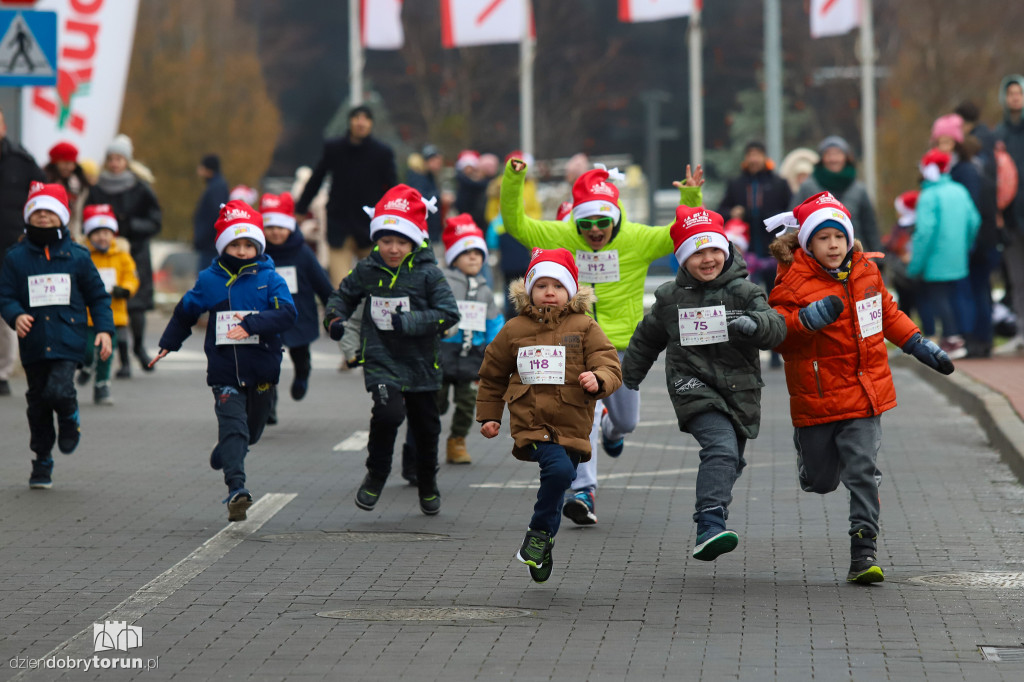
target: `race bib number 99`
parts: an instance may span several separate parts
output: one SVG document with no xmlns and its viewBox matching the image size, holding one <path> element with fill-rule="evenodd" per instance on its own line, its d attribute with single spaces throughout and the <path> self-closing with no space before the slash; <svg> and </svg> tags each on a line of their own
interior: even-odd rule
<svg viewBox="0 0 1024 682">
<path fill-rule="evenodd" d="M 560 346 L 531 346 L 520 348 L 517 357 L 517 367 L 522 384 L 563 384 L 565 380 L 565 348 Z"/>
<path fill-rule="evenodd" d="M 371 298 L 371 306 L 370 310 L 371 318 L 375 325 L 378 329 L 388 331 L 393 330 L 392 314 L 400 311 L 399 308 L 406 312 L 410 310 L 409 296 L 387 298 L 375 296 Z"/>
</svg>

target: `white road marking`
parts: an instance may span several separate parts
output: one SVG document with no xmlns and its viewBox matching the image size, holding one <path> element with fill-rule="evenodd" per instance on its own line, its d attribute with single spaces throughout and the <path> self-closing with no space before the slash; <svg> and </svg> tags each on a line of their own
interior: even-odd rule
<svg viewBox="0 0 1024 682">
<path fill-rule="evenodd" d="M 352 451 L 360 451 L 366 447 L 369 435 L 369 431 L 354 431 L 350 436 L 337 444 L 331 450 L 335 452 Z"/>
<path fill-rule="evenodd" d="M 261 498 L 249 508 L 246 520 L 229 524 L 187 556 L 148 583 L 95 621 L 119 620 L 134 623 L 224 556 L 232 549 L 258 530 L 297 495 L 293 493 L 268 493 Z M 90 625 L 40 658 L 46 659 L 72 653 L 93 654 L 92 632 L 94 628 Z M 23 676 L 24 671 L 11 679 L 16 680 Z"/>
<path fill-rule="evenodd" d="M 598 475 L 597 480 L 603 481 L 646 476 L 667 476 L 696 473 L 699 468 L 691 467 L 657 471 L 637 472 L 626 472 L 622 473 Z M 491 482 L 468 485 L 472 488 L 499 489 L 532 489 L 539 486 L 539 479 L 528 481 Z M 604 483 L 599 487 L 610 489 L 643 490 L 667 490 L 690 489 L 694 486 L 671 486 L 636 484 L 613 484 Z M 769 462 L 765 463 L 748 464 L 745 468 L 757 468 L 777 466 L 788 464 L 783 462 Z"/>
<path fill-rule="evenodd" d="M 637 422 L 636 426 L 639 427 L 674 426 L 678 425 L 678 419 L 667 419 L 665 420 L 659 420 L 641 421 Z"/>
</svg>

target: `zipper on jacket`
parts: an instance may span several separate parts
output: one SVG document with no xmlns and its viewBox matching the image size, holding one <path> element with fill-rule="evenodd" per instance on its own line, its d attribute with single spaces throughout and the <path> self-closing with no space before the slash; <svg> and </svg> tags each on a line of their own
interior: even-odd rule
<svg viewBox="0 0 1024 682">
<path fill-rule="evenodd" d="M 228 298 L 229 310 L 233 310 L 233 305 L 231 301 L 231 286 L 237 279 L 237 277 L 243 274 L 256 274 L 255 271 L 247 273 L 243 272 L 246 268 L 251 267 L 247 265 L 241 268 L 237 274 L 232 275 L 226 286 L 228 290 Z M 245 387 L 245 383 L 240 379 L 238 358 L 237 353 L 237 344 L 232 344 L 232 348 L 235 367 L 236 381 L 240 387 Z"/>
<path fill-rule="evenodd" d="M 819 397 L 823 398 L 824 396 L 818 368 L 818 361 L 814 360 L 812 363 L 814 372 L 815 380 Z"/>
</svg>

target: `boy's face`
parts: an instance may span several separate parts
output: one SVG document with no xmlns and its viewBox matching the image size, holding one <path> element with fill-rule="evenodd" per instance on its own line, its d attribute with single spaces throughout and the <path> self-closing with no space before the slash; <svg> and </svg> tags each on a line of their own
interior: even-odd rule
<svg viewBox="0 0 1024 682">
<path fill-rule="evenodd" d="M 568 291 L 558 280 L 548 277 L 541 277 L 534 284 L 531 291 L 531 302 L 536 306 L 545 306 L 560 307 L 565 305 L 569 299 Z"/>
<path fill-rule="evenodd" d="M 238 239 L 229 243 L 225 249 L 224 253 L 228 255 L 232 256 L 241 260 L 247 260 L 255 258 L 258 254 L 258 246 L 249 239 Z"/>
<path fill-rule="evenodd" d="M 829 269 L 839 268 L 848 253 L 847 241 L 845 233 L 837 228 L 825 227 L 815 232 L 808 243 L 813 257 L 822 265 Z"/>
<path fill-rule="evenodd" d="M 59 216 L 54 212 L 44 209 L 38 209 L 30 214 L 28 223 L 34 227 L 49 228 L 56 228 L 61 227 L 61 222 Z"/>
<path fill-rule="evenodd" d="M 575 221 L 578 230 L 584 237 L 590 247 L 594 250 L 598 250 L 610 242 L 614 228 L 614 219 L 604 216 L 594 216 Z"/>
<path fill-rule="evenodd" d="M 274 245 L 283 245 L 287 240 L 291 233 L 287 228 L 276 226 L 271 226 L 269 225 L 264 227 L 265 236 L 268 242 Z"/>
<path fill-rule="evenodd" d="M 109 248 L 114 239 L 114 234 L 112 230 L 105 228 L 98 228 L 89 233 L 88 238 L 93 247 L 102 252 L 106 252 Z"/>
<path fill-rule="evenodd" d="M 392 268 L 399 266 L 407 255 L 413 250 L 414 245 L 412 241 L 395 235 L 386 235 L 377 240 L 378 249 L 386 265 Z"/>
<path fill-rule="evenodd" d="M 724 267 L 726 255 L 723 251 L 717 248 L 706 248 L 698 251 L 688 257 L 684 264 L 686 271 L 698 281 L 703 282 L 712 281 L 720 275 Z"/>
<path fill-rule="evenodd" d="M 470 249 L 460 254 L 455 260 L 453 265 L 463 273 L 471 277 L 476 275 L 481 271 L 483 263 L 483 253 L 477 249 Z"/>
</svg>

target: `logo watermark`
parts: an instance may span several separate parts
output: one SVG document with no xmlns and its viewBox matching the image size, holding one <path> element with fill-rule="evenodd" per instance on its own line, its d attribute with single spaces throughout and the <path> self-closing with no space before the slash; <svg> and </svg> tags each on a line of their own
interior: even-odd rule
<svg viewBox="0 0 1024 682">
<path fill-rule="evenodd" d="M 159 667 L 159 658 L 103 656 L 95 655 L 91 657 L 54 656 L 42 658 L 22 657 L 12 657 L 8 663 L 10 668 L 20 670 L 81 670 L 86 672 L 99 669 L 154 670 Z M 143 641 L 142 627 L 130 625 L 125 621 L 105 621 L 93 624 L 93 640 L 94 652 L 123 651 L 142 647 Z"/>
</svg>

